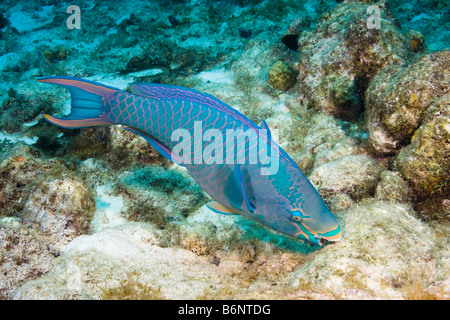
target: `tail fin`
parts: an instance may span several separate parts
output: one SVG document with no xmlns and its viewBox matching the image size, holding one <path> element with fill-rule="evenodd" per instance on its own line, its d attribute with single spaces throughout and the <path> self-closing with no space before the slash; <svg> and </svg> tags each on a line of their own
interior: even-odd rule
<svg viewBox="0 0 450 320">
<path fill-rule="evenodd" d="M 104 117 L 110 111 L 105 109 L 110 107 L 105 103 L 111 95 L 121 90 L 111 87 L 105 86 L 101 84 L 85 80 L 68 77 L 48 77 L 37 79 L 41 82 L 56 84 L 69 90 L 71 94 L 71 114 L 63 118 L 59 118 L 45 114 L 44 117 L 51 123 L 64 128 L 78 128 L 92 126 L 107 125 L 112 124 Z"/>
</svg>

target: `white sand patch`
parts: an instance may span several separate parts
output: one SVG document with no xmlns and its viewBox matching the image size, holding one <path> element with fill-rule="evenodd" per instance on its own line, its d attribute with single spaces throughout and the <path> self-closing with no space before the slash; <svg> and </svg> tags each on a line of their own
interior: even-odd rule
<svg viewBox="0 0 450 320">
<path fill-rule="evenodd" d="M 112 186 L 106 185 L 96 187 L 97 197 L 95 197 L 96 203 L 96 210 L 92 224 L 95 232 L 98 232 L 104 229 L 109 228 L 115 227 L 124 224 L 127 220 L 121 216 L 121 211 L 123 210 L 125 203 L 123 198 L 119 196 L 115 196 L 111 195 Z"/>
<path fill-rule="evenodd" d="M 233 80 L 230 72 L 222 68 L 218 68 L 220 69 L 214 69 L 207 71 L 202 72 L 197 75 L 196 77 L 206 82 L 207 81 L 220 84 L 233 84 Z"/>
<path fill-rule="evenodd" d="M 12 143 L 24 142 L 25 144 L 30 145 L 37 143 L 38 137 L 34 137 L 32 138 L 28 137 L 24 137 L 17 134 L 9 134 L 2 131 L 0 131 L 0 141 L 2 142 L 6 140 Z"/>
</svg>

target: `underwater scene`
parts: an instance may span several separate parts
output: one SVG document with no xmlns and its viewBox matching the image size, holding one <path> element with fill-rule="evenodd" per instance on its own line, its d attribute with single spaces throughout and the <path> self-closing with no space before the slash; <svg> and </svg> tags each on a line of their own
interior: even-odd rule
<svg viewBox="0 0 450 320">
<path fill-rule="evenodd" d="M 209 300 L 450 299 L 450 0 L 262 0 L 75 0 L 1 1 L 0 10 L 0 300 L 68 299 L 119 300 Z"/>
</svg>

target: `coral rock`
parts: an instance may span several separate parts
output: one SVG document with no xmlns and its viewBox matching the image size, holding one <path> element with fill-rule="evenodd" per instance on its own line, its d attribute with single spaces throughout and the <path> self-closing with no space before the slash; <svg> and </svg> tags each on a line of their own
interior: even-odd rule
<svg viewBox="0 0 450 320">
<path fill-rule="evenodd" d="M 381 6 L 381 29 L 369 29 L 367 23 L 369 16 L 367 12 L 369 5 L 356 2 L 345 2 L 340 4 L 330 13 L 324 15 L 312 32 L 304 32 L 299 41 L 299 55 L 300 59 L 297 69 L 299 73 L 297 86 L 300 96 L 305 103 L 329 114 L 345 119 L 356 119 L 363 110 L 364 102 L 364 93 L 370 80 L 381 70 L 391 65 L 405 62 L 410 52 L 407 40 L 400 30 L 396 27 L 387 10 Z"/>
<path fill-rule="evenodd" d="M 22 213 L 22 217 L 29 222 L 37 224 L 45 234 L 53 235 L 57 243 L 58 247 L 66 244 L 71 240 L 85 233 L 89 230 L 89 219 L 95 208 L 95 203 L 91 195 L 86 187 L 82 182 L 76 179 L 66 177 L 54 179 L 53 177 L 42 182 L 35 187 L 28 198 Z"/>
<path fill-rule="evenodd" d="M 448 159 L 450 158 L 450 93 L 433 103 L 427 111 L 422 124 L 414 134 L 411 144 L 406 147 L 399 152 L 395 160 L 394 165 L 406 180 L 408 184 L 413 190 L 415 194 L 420 200 L 435 195 L 441 195 L 441 201 L 450 195 L 450 187 L 448 178 L 450 175 L 450 163 Z"/>
<path fill-rule="evenodd" d="M 425 50 L 425 39 L 423 35 L 419 32 L 414 30 L 410 30 L 408 34 L 408 36 L 410 43 L 411 49 L 415 52 L 420 52 Z"/>
<path fill-rule="evenodd" d="M 282 91 L 286 91 L 293 87 L 295 83 L 296 79 L 294 74 L 287 64 L 281 61 L 277 61 L 272 67 L 268 74 L 268 83 L 274 88 Z"/>
<path fill-rule="evenodd" d="M 21 224 L 19 219 L 9 218 L 4 217 L 0 219 L 0 300 L 12 298 L 13 291 L 25 281 L 38 278 L 43 274 L 49 271 L 54 264 L 54 253 L 48 250 L 48 240 L 39 233 L 32 229 L 28 228 Z"/>
<path fill-rule="evenodd" d="M 319 192 L 325 200 L 338 194 L 344 193 L 355 199 L 368 195 L 374 191 L 383 169 L 377 162 L 368 156 L 360 155 L 347 156 L 322 165 L 318 167 L 311 173 L 310 178 L 311 183 L 317 188 Z"/>
<path fill-rule="evenodd" d="M 10 157 L 4 160 L 0 166 L 0 215 L 9 216 L 17 216 L 22 210 L 29 195 L 32 184 L 38 183 L 41 178 L 41 175 L 49 175 L 55 170 L 64 170 L 65 168 L 60 161 L 55 160 L 47 161 L 36 160 L 28 154 Z"/>
<path fill-rule="evenodd" d="M 381 154 L 393 154 L 401 146 L 407 144 L 420 124 L 426 110 L 436 99 L 449 92 L 450 74 L 450 51 L 443 51 L 430 54 L 409 65 L 391 67 L 380 72 L 371 82 L 366 94 L 367 124 L 371 142 L 376 151 Z"/>
<path fill-rule="evenodd" d="M 408 199 L 408 188 L 406 184 L 403 180 L 398 173 L 386 170 L 381 174 L 381 178 L 376 188 L 375 198 L 378 200 L 393 202 L 406 202 Z"/>
<path fill-rule="evenodd" d="M 378 201 L 353 207 L 342 215 L 342 223 L 344 232 L 343 239 L 338 243 L 328 246 L 312 259 L 292 273 L 289 281 L 295 288 L 320 290 L 331 292 L 338 297 L 345 297 L 353 290 L 357 289 L 375 297 L 395 299 L 412 298 L 411 286 L 419 286 L 423 289 L 421 295 L 425 297 L 425 293 L 435 282 L 430 278 L 448 277 L 448 268 L 438 268 L 433 252 L 435 243 L 431 228 L 416 217 L 415 213 L 409 205 Z M 445 297 L 445 286 L 442 292 L 441 299 Z"/>
<path fill-rule="evenodd" d="M 290 24 L 288 29 L 287 31 L 283 36 L 281 40 L 288 48 L 292 50 L 297 52 L 298 50 L 298 40 L 300 35 L 303 31 L 308 29 L 311 23 L 311 18 L 309 17 L 301 17 L 303 18 L 299 18 Z"/>
<path fill-rule="evenodd" d="M 126 130 L 120 129 L 116 127 L 110 127 L 110 147 L 109 157 L 113 168 L 119 168 L 124 166 L 142 163 L 143 164 L 160 164 L 165 162 L 164 158 L 156 151 L 151 147 L 145 139 L 137 135 Z"/>
</svg>

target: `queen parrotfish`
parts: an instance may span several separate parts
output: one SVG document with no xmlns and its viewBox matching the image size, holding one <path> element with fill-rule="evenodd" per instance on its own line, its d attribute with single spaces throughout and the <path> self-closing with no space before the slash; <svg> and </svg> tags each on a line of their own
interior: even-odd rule
<svg viewBox="0 0 450 320">
<path fill-rule="evenodd" d="M 321 197 L 298 166 L 273 139 L 267 124 L 263 121 L 260 127 L 239 112 L 213 96 L 184 87 L 158 84 L 133 84 L 130 89 L 131 93 L 90 81 L 67 77 L 45 77 L 37 81 L 56 84 L 69 90 L 71 94 L 71 112 L 67 117 L 60 118 L 49 115 L 44 115 L 49 122 L 64 128 L 76 128 L 106 125 L 120 125 L 124 128 L 145 138 L 148 143 L 162 155 L 179 165 L 184 166 L 196 182 L 214 200 L 206 205 L 214 212 L 226 214 L 238 214 L 256 221 L 277 231 L 321 246 L 326 241 L 338 241 L 341 237 L 341 229 L 336 219 L 329 210 Z"/>
</svg>

